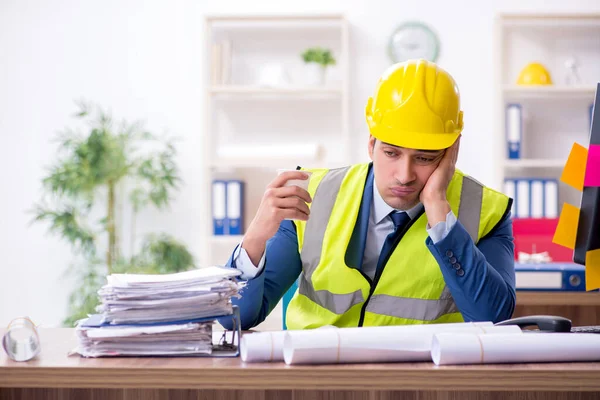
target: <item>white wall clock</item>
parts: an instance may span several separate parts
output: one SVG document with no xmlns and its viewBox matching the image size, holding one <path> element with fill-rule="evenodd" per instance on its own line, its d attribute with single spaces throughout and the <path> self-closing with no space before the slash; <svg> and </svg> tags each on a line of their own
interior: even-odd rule
<svg viewBox="0 0 600 400">
<path fill-rule="evenodd" d="M 391 60 L 395 63 L 404 61 L 410 59 L 417 59 L 422 58 L 434 62 L 438 59 L 440 44 L 438 37 L 432 29 L 422 22 L 411 21 L 400 25 L 393 33 L 390 38 L 388 49 Z"/>
</svg>

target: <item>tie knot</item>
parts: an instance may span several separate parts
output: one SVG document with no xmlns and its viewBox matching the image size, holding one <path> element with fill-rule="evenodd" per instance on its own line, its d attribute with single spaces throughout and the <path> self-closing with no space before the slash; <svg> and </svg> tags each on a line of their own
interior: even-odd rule
<svg viewBox="0 0 600 400">
<path fill-rule="evenodd" d="M 406 212 L 402 212 L 394 211 L 389 214 L 394 223 L 395 229 L 397 229 L 402 226 L 406 224 L 410 219 L 410 218 Z"/>
</svg>

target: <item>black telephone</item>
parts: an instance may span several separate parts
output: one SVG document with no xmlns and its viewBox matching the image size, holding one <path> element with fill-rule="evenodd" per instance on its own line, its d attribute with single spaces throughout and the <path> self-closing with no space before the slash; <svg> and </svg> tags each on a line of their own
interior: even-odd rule
<svg viewBox="0 0 600 400">
<path fill-rule="evenodd" d="M 540 332 L 570 332 L 572 327 L 572 321 L 566 318 L 558 316 L 542 315 L 533 315 L 531 316 L 527 316 L 510 319 L 496 323 L 495 326 L 510 325 L 516 325 L 522 328 L 534 326 L 538 328 Z"/>
</svg>

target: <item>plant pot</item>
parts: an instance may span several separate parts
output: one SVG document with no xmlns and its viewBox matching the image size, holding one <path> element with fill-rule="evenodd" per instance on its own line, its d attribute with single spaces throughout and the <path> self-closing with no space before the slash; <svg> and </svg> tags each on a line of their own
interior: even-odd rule
<svg viewBox="0 0 600 400">
<path fill-rule="evenodd" d="M 315 63 L 311 62 L 305 64 L 304 73 L 304 80 L 307 85 L 312 86 L 322 86 L 325 84 L 326 72 L 326 67 L 320 66 L 322 65 Z"/>
</svg>

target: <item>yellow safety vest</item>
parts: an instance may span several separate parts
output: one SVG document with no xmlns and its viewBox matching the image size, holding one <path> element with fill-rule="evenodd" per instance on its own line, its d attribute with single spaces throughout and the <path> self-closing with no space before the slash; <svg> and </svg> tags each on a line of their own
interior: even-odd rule
<svg viewBox="0 0 600 400">
<path fill-rule="evenodd" d="M 310 170 L 312 174 L 308 190 L 313 200 L 310 204 L 311 213 L 308 221 L 295 221 L 299 251 L 302 263 L 302 272 L 299 279 L 299 287 L 288 306 L 286 320 L 288 329 L 306 329 L 329 325 L 346 327 L 459 322 L 463 319 L 446 285 L 437 262 L 425 244 L 427 219 L 424 213 L 414 220 L 399 242 L 386 263 L 378 281 L 373 285 L 358 269 L 347 267 L 344 257 L 356 223 L 370 164 L 358 164 L 346 168 Z M 476 243 L 496 226 L 506 213 L 510 203 L 508 197 L 483 185 L 457 169 L 448 188 L 447 196 L 451 209 Z"/>
</svg>

